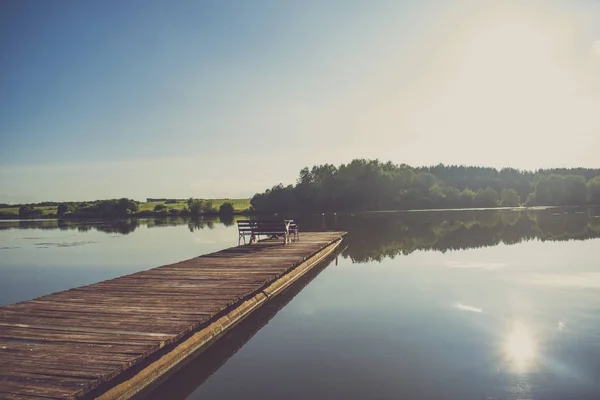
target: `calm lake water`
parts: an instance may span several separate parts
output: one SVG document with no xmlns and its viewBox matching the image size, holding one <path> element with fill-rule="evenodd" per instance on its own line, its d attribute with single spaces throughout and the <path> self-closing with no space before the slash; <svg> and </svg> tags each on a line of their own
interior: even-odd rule
<svg viewBox="0 0 600 400">
<path fill-rule="evenodd" d="M 465 211 L 381 213 L 300 218 L 300 229 L 342 229 L 348 231 L 343 251 L 255 313 L 216 344 L 149 395 L 150 399 L 231 399 L 236 398 L 287 399 L 323 398 L 356 399 L 600 399 L 600 262 L 600 209 L 550 209 L 534 211 Z M 236 245 L 238 235 L 232 221 L 167 219 L 106 223 L 0 222 L 0 304 L 8 304 L 184 259 Z"/>
</svg>

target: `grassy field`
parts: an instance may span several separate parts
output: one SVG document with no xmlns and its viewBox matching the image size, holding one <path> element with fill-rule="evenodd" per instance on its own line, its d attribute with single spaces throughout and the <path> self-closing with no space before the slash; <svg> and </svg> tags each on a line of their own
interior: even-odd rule
<svg viewBox="0 0 600 400">
<path fill-rule="evenodd" d="M 36 206 L 35 208 L 40 210 L 42 211 L 42 215 L 45 215 L 56 214 L 57 208 L 57 206 Z M 18 216 L 19 212 L 19 208 L 18 206 L 16 207 L 10 207 L 0 208 L 0 214 L 14 214 L 12 215 Z"/>
<path fill-rule="evenodd" d="M 13 215 L 18 216 L 19 207 L 11 207 L 9 208 L 0 208 L 0 214 Z"/>
<path fill-rule="evenodd" d="M 202 199 L 207 201 L 211 201 L 214 208 L 218 210 L 221 205 L 225 202 L 229 202 L 233 204 L 234 209 L 237 213 L 249 209 L 250 205 L 250 199 Z M 164 204 L 168 209 L 178 209 L 180 210 L 187 206 L 187 201 L 179 201 L 176 203 L 167 204 L 163 201 L 159 201 L 157 202 L 147 202 L 139 203 L 139 211 L 143 211 L 148 210 L 152 211 L 156 206 L 160 204 Z"/>
<path fill-rule="evenodd" d="M 165 205 L 163 201 L 159 201 L 155 202 L 143 202 L 139 203 L 139 206 L 138 211 L 153 211 L 156 205 L 164 204 L 168 209 L 177 209 L 181 210 L 182 209 L 187 205 L 186 202 L 179 202 L 171 204 L 166 204 Z"/>
<path fill-rule="evenodd" d="M 205 199 L 212 202 L 213 206 L 217 211 L 222 203 L 227 202 L 232 203 L 236 212 L 244 211 L 250 208 L 250 199 Z M 138 211 L 153 211 L 156 205 L 163 204 L 167 207 L 167 210 L 173 209 L 177 209 L 181 210 L 185 207 L 187 207 L 187 201 L 179 201 L 176 203 L 167 204 L 163 201 L 156 202 L 140 202 Z M 13 215 L 18 218 L 19 206 L 7 207 L 0 208 L 0 215 Z M 57 211 L 57 206 L 35 206 L 35 208 L 41 210 L 43 215 L 55 215 Z"/>
</svg>

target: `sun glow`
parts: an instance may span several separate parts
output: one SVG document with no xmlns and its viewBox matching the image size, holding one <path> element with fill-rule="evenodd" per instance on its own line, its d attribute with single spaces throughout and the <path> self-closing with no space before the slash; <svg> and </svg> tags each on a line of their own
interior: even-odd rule
<svg viewBox="0 0 600 400">
<path fill-rule="evenodd" d="M 532 157 L 531 150 L 550 137 L 563 136 L 576 131 L 589 146 L 594 147 L 600 123 L 597 111 L 600 107 L 600 81 L 596 45 L 592 39 L 585 37 L 573 21 L 566 21 L 560 13 L 548 11 L 538 4 L 539 9 L 497 9 L 476 13 L 466 20 L 461 30 L 445 40 L 446 46 L 440 53 L 441 60 L 429 73 L 434 78 L 415 114 L 413 130 L 433 136 L 446 133 L 438 144 L 441 148 L 458 143 L 487 146 L 492 141 L 499 152 L 507 155 L 522 152 Z M 544 143 L 545 151 L 558 155 L 565 153 L 558 144 Z"/>
<path fill-rule="evenodd" d="M 504 344 L 504 352 L 508 362 L 515 371 L 524 372 L 530 368 L 536 356 L 536 344 L 533 335 L 528 328 L 520 324 L 515 324 L 511 331 L 509 333 Z"/>
</svg>

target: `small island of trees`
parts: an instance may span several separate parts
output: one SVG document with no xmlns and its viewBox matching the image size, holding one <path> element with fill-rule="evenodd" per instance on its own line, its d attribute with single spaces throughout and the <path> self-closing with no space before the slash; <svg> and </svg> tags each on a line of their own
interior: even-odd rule
<svg viewBox="0 0 600 400">
<path fill-rule="evenodd" d="M 507 168 L 499 169 L 484 167 L 438 165 L 430 167 L 414 167 L 404 164 L 383 163 L 378 160 L 356 159 L 339 167 L 329 164 L 319 165 L 302 169 L 295 185 L 278 185 L 254 196 L 251 202 L 254 211 L 261 213 L 288 212 L 321 212 L 464 208 L 480 208 L 530 206 L 567 206 L 600 205 L 600 169 L 571 168 L 541 169 L 534 172 Z"/>
</svg>

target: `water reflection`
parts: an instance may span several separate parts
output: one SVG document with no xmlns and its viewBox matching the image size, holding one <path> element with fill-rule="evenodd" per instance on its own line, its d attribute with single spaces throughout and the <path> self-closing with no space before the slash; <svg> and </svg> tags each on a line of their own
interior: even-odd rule
<svg viewBox="0 0 600 400">
<path fill-rule="evenodd" d="M 386 258 L 393 258 L 399 255 L 407 255 L 417 251 L 438 251 L 443 252 L 495 246 L 502 243 L 510 245 L 532 240 L 549 241 L 584 240 L 600 237 L 600 219 L 596 208 L 563 210 L 552 209 L 540 210 L 488 210 L 415 212 L 358 214 L 341 218 L 331 216 L 325 228 L 347 230 L 348 234 L 346 240 L 349 248 L 346 254 L 353 262 L 362 262 L 381 261 Z"/>
<path fill-rule="evenodd" d="M 26 300 L 54 292 L 88 284 L 183 260 L 237 245 L 237 236 L 233 227 L 227 227 L 220 223 L 218 218 L 198 219 L 170 218 L 136 219 L 105 221 L 71 221 L 48 220 L 0 221 L 0 305 Z"/>
<path fill-rule="evenodd" d="M 507 335 L 504 345 L 504 354 L 510 370 L 521 373 L 530 371 L 537 355 L 536 342 L 530 329 L 525 325 L 519 322 L 515 322 Z"/>
<path fill-rule="evenodd" d="M 157 400 L 168 399 L 172 400 L 185 399 L 208 379 L 233 356 L 266 325 L 270 322 L 272 318 L 296 296 L 332 262 L 344 250 L 338 250 L 333 254 L 327 257 L 320 265 L 309 271 L 283 292 L 270 300 L 228 332 L 214 344 L 187 364 L 180 370 L 149 392 L 145 393 L 144 400 Z"/>
<path fill-rule="evenodd" d="M 349 250 L 344 254 L 354 262 L 371 262 L 408 254 L 417 251 L 438 251 L 442 252 L 494 246 L 502 243 L 509 245 L 532 240 L 548 241 L 583 240 L 600 237 L 600 210 L 596 208 L 555 209 L 536 210 L 477 210 L 348 214 L 342 215 L 288 216 L 299 221 L 302 230 L 343 230 L 348 232 L 346 239 Z M 56 229 L 83 232 L 94 230 L 107 233 L 128 234 L 143 226 L 150 228 L 187 225 L 190 232 L 206 229 L 214 229 L 216 222 L 230 228 L 239 219 L 247 219 L 246 215 L 192 218 L 172 217 L 103 221 L 42 220 L 0 221 L 0 230 L 13 229 Z M 502 266 L 491 263 L 488 267 L 492 269 Z M 469 267 L 462 265 L 453 265 L 457 267 Z"/>
<path fill-rule="evenodd" d="M 587 240 L 600 237 L 599 209 L 554 209 L 550 210 L 412 212 L 298 217 L 302 230 L 335 229 L 348 231 L 346 252 L 340 257 L 339 267 L 329 267 L 289 303 L 281 296 L 283 310 L 264 309 L 266 318 L 230 334 L 215 351 L 206 353 L 154 398 L 339 398 L 350 399 L 379 398 L 478 399 L 487 398 L 600 399 L 600 349 L 599 308 L 600 273 L 598 269 L 599 240 Z M 168 218 L 108 222 L 0 221 L 0 304 L 6 304 L 197 256 L 237 244 L 235 220 Z M 35 244 L 58 244 L 39 250 Z"/>
<path fill-rule="evenodd" d="M 54 219 L 48 220 L 0 220 L 0 230 L 23 229 L 60 230 L 64 231 L 73 230 L 82 233 L 93 231 L 126 235 L 132 233 L 137 229 L 144 226 L 148 228 L 174 227 L 188 224 L 188 229 L 192 232 L 206 228 L 211 229 L 215 228 L 215 223 L 220 223 L 228 227 L 234 224 L 237 219 L 242 218 L 238 216 L 224 216 L 222 217 L 199 217 L 195 218 L 173 217 L 165 217 L 141 219 L 109 220 L 86 221 L 78 220 L 58 220 Z"/>
<path fill-rule="evenodd" d="M 214 220 L 212 219 L 200 218 L 192 218 L 188 223 L 188 229 L 192 232 L 203 229 L 207 228 L 210 229 L 214 229 Z"/>
</svg>

